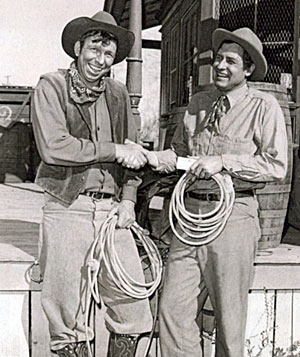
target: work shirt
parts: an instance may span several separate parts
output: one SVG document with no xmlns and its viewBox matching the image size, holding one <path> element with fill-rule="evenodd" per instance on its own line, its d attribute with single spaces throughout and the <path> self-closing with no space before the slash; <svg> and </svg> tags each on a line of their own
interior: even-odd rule
<svg viewBox="0 0 300 357">
<path fill-rule="evenodd" d="M 99 164 L 111 173 L 119 192 L 122 188 L 121 198 L 135 201 L 137 189 L 141 182 L 135 171 L 122 168 L 122 164 L 116 163 L 115 144 L 122 144 L 126 138 L 132 141 L 136 141 L 137 134 L 135 122 L 131 112 L 130 101 L 126 87 L 121 83 L 106 77 L 106 88 L 104 94 L 105 100 L 109 114 L 112 141 L 105 136 L 104 140 L 95 141 L 92 135 L 96 135 L 95 130 L 95 122 L 93 127 L 91 113 L 91 103 L 80 104 L 71 99 L 67 78 L 67 70 L 61 70 L 42 76 L 35 90 L 32 123 L 36 142 L 42 161 L 37 173 L 36 183 L 53 196 L 70 205 L 88 186 L 87 181 L 89 170 L 94 164 Z"/>
<path fill-rule="evenodd" d="M 100 142 L 112 143 L 111 123 L 106 101 L 104 93 L 102 93 L 97 101 L 96 101 L 89 107 L 89 111 L 91 116 L 92 130 L 92 138 L 95 143 Z M 107 168 L 105 169 L 101 163 L 97 163 L 90 166 L 87 172 L 87 179 L 83 191 L 91 191 L 96 192 L 98 191 L 112 194 L 116 193 L 116 189 L 113 177 Z"/>
<path fill-rule="evenodd" d="M 177 128 L 172 140 L 172 149 L 163 155 L 158 154 L 159 168 L 162 172 L 165 167 L 169 169 L 173 164 L 174 170 L 177 156 L 217 155 L 222 157 L 223 169 L 232 176 L 244 180 L 259 182 L 265 182 L 284 178 L 287 170 L 287 137 L 283 113 L 277 101 L 272 95 L 244 85 L 242 88 L 226 93 L 230 104 L 230 109 L 220 120 L 218 134 L 208 128 L 207 123 L 215 101 L 221 93 L 216 91 L 215 95 L 206 95 L 200 92 L 195 95 L 185 113 L 183 121 Z"/>
</svg>

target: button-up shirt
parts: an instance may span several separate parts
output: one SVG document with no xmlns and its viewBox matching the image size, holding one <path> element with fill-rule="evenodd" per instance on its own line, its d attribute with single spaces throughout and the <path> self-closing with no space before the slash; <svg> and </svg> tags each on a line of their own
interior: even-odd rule
<svg viewBox="0 0 300 357">
<path fill-rule="evenodd" d="M 110 144 L 112 141 L 111 122 L 104 93 L 102 93 L 97 101 L 94 102 L 89 108 L 90 113 L 91 117 L 92 127 L 92 138 L 95 143 L 105 143 Z M 107 168 L 104 168 L 102 163 L 98 163 L 90 166 L 87 172 L 87 179 L 83 191 L 92 191 L 96 192 L 99 191 L 112 194 L 117 193 L 113 177 Z"/>
<path fill-rule="evenodd" d="M 230 109 L 221 119 L 219 125 L 220 132 L 217 134 L 207 128 L 207 122 L 212 106 L 218 95 L 214 96 L 198 93 L 193 102 L 193 106 L 188 108 L 184 116 L 183 122 L 179 124 L 172 140 L 172 149 L 164 155 L 158 155 L 160 168 L 175 166 L 177 156 L 217 155 L 222 157 L 223 169 L 235 177 L 245 180 L 257 182 L 265 182 L 284 178 L 287 170 L 287 136 L 283 113 L 276 99 L 270 94 L 245 86 L 226 94 L 230 103 Z"/>
</svg>

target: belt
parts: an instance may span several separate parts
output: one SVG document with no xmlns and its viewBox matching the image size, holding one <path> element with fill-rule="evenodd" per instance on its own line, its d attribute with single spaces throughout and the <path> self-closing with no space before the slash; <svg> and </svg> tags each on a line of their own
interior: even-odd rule
<svg viewBox="0 0 300 357">
<path fill-rule="evenodd" d="M 107 193 L 101 192 L 85 191 L 80 194 L 85 195 L 98 200 L 103 199 L 107 199 L 113 197 L 114 195 Z"/>
<path fill-rule="evenodd" d="M 194 192 L 190 191 L 192 192 L 187 192 L 187 197 L 196 199 L 204 201 L 219 201 L 221 197 L 220 194 L 216 193 L 198 193 Z M 235 192 L 235 198 L 248 197 L 254 196 L 254 194 L 252 190 L 245 190 L 247 191 L 243 191 Z"/>
</svg>

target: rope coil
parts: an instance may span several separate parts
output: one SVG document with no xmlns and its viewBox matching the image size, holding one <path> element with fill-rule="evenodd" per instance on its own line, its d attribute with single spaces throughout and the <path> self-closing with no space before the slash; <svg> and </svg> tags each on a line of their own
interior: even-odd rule
<svg viewBox="0 0 300 357">
<path fill-rule="evenodd" d="M 146 232 L 136 223 L 130 227 L 131 231 L 135 233 L 136 237 L 136 244 L 143 246 L 149 259 L 151 273 L 153 277 L 153 281 L 147 283 L 137 281 L 128 274 L 122 264 L 115 248 L 114 241 L 114 234 L 117 222 L 117 216 L 108 217 L 103 223 L 96 238 L 93 243 L 89 254 L 90 258 L 87 263 L 88 285 L 89 298 L 87 299 L 86 310 L 86 328 L 87 344 L 89 356 L 92 356 L 91 346 L 88 337 L 89 312 L 92 304 L 92 297 L 98 305 L 100 302 L 100 295 L 97 281 L 99 272 L 101 268 L 101 264 L 104 263 L 108 271 L 117 287 L 128 296 L 138 299 L 144 299 L 150 297 L 155 293 L 161 282 L 162 277 L 163 263 L 158 248 Z M 151 340 L 150 338 L 145 355 L 146 357 L 150 348 Z"/>
<path fill-rule="evenodd" d="M 220 199 L 215 208 L 209 212 L 205 213 L 193 213 L 186 210 L 184 201 L 186 186 L 196 178 L 187 172 L 179 180 L 174 189 L 171 199 L 169 211 L 169 219 L 172 230 L 179 240 L 186 244 L 198 246 L 209 243 L 219 236 L 223 229 L 232 211 L 235 197 L 232 181 L 230 176 L 226 174 L 225 175 L 217 174 L 213 175 L 212 178 L 218 185 L 220 189 Z M 180 234 L 176 229 L 173 217 L 174 215 L 177 220 L 178 226 L 184 234 Z"/>
<path fill-rule="evenodd" d="M 143 246 L 148 256 L 150 263 L 150 267 L 154 281 L 148 283 L 140 282 L 133 279 L 125 270 L 121 262 L 114 245 L 114 232 L 116 228 L 117 218 L 115 215 L 106 219 L 106 220 L 101 227 L 99 233 L 92 246 L 90 254 L 91 259 L 88 263 L 88 279 L 92 295 L 98 304 L 100 301 L 100 297 L 98 289 L 97 278 L 102 261 L 104 263 L 113 280 L 120 290 L 124 292 L 128 296 L 139 299 L 144 299 L 150 297 L 158 287 L 161 281 L 162 269 L 162 261 L 160 254 L 156 245 L 140 226 L 138 226 L 136 222 L 130 229 L 135 233 L 138 240 L 137 243 Z M 99 244 L 99 251 L 96 253 L 96 249 Z"/>
</svg>

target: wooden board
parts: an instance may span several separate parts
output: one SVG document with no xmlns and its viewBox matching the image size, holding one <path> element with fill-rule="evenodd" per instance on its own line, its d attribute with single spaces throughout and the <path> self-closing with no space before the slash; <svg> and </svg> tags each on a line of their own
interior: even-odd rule
<svg viewBox="0 0 300 357">
<path fill-rule="evenodd" d="M 29 357 L 28 343 L 29 331 L 29 319 L 28 300 L 29 292 L 0 292 L 0 337 L 0 357 Z"/>
</svg>

